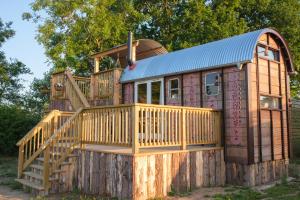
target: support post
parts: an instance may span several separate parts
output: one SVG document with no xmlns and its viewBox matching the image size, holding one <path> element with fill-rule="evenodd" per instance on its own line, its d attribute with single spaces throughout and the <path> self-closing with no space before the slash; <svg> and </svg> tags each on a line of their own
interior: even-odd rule
<svg viewBox="0 0 300 200">
<path fill-rule="evenodd" d="M 139 135 L 138 131 L 139 123 L 139 108 L 135 103 L 132 108 L 132 139 L 132 153 L 135 154 L 139 153 Z"/>
<path fill-rule="evenodd" d="M 99 72 L 100 64 L 100 58 L 98 57 L 97 56 L 94 60 L 95 64 L 94 69 L 94 73 L 95 73 Z"/>
<path fill-rule="evenodd" d="M 182 109 L 181 120 L 181 125 L 182 143 L 181 148 L 182 150 L 186 150 L 186 138 L 187 140 L 186 135 L 186 111 L 183 107 Z"/>
<path fill-rule="evenodd" d="M 47 146 L 44 151 L 44 161 L 43 166 L 44 164 L 43 169 L 43 182 L 44 190 L 47 195 L 49 187 L 50 186 L 49 177 L 49 170 L 50 164 L 49 160 L 50 156 L 50 148 L 51 147 Z"/>
<path fill-rule="evenodd" d="M 21 178 L 23 170 L 24 156 L 24 143 L 23 143 L 19 146 L 19 150 L 18 163 L 18 178 Z"/>
</svg>

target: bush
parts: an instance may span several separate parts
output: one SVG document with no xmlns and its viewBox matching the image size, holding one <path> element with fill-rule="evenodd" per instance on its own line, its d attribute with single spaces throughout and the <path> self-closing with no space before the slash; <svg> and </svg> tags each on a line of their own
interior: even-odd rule
<svg viewBox="0 0 300 200">
<path fill-rule="evenodd" d="M 17 155 L 18 150 L 16 145 L 17 141 L 23 137 L 31 128 L 35 126 L 40 119 L 40 117 L 36 114 L 31 113 L 17 106 L 11 105 L 0 105 L 0 154 L 5 155 Z"/>
</svg>

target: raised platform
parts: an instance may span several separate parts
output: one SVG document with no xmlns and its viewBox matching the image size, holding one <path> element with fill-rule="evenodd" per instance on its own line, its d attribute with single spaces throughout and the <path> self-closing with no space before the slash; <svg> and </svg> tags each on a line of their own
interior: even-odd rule
<svg viewBox="0 0 300 200">
<path fill-rule="evenodd" d="M 133 155 L 130 148 L 116 148 L 111 146 L 97 145 L 86 145 L 84 149 L 76 149 L 74 153 L 78 155 L 73 168 L 69 169 L 71 173 L 67 176 L 66 183 L 72 184 L 64 188 L 77 188 L 81 191 L 87 194 L 96 194 L 101 196 L 114 197 L 121 199 L 144 199 L 162 197 L 166 196 L 170 192 L 185 192 L 197 188 L 205 186 L 221 186 L 225 184 L 225 168 L 223 147 L 202 147 L 192 146 L 183 151 L 175 148 L 147 149 L 142 150 L 141 153 Z"/>
</svg>

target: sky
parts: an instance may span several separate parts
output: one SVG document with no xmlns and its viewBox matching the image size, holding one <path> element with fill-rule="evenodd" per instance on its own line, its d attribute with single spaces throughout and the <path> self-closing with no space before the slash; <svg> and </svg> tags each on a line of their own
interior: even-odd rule
<svg viewBox="0 0 300 200">
<path fill-rule="evenodd" d="M 34 0 L 0 0 L 0 17 L 3 22 L 13 21 L 12 28 L 16 32 L 14 37 L 5 42 L 0 51 L 4 51 L 7 58 L 13 58 L 17 59 L 26 65 L 32 71 L 33 75 L 26 75 L 21 77 L 25 80 L 24 83 L 25 87 L 28 89 L 30 84 L 34 78 L 42 78 L 44 72 L 49 71 L 50 66 L 46 63 L 47 59 L 44 53 L 44 48 L 36 41 L 35 37 L 37 33 L 37 25 L 32 22 L 22 20 L 22 13 L 30 11 L 30 7 L 29 3 Z"/>
</svg>

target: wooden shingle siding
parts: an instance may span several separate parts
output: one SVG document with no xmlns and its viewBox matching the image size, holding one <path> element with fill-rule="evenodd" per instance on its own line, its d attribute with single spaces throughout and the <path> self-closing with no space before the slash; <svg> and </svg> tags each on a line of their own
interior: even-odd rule
<svg viewBox="0 0 300 200">
<path fill-rule="evenodd" d="M 223 76 L 225 85 L 224 87 L 225 99 L 225 133 L 226 137 L 225 140 L 227 161 L 232 162 L 247 163 L 247 118 L 246 103 L 247 99 L 246 94 L 246 90 L 245 67 L 241 70 L 237 69 L 235 65 L 234 67 L 224 68 L 224 72 Z"/>
<path fill-rule="evenodd" d="M 201 105 L 200 98 L 201 100 L 200 93 L 201 95 L 200 88 L 200 73 L 198 72 L 196 73 L 184 74 L 183 77 L 183 106 L 200 107 Z M 204 107 L 206 107 L 205 105 Z"/>
</svg>

